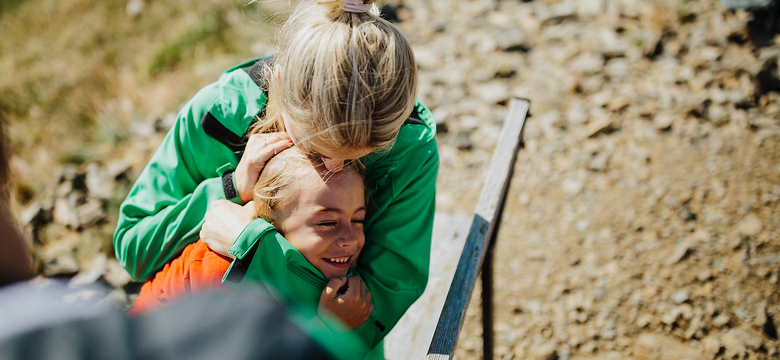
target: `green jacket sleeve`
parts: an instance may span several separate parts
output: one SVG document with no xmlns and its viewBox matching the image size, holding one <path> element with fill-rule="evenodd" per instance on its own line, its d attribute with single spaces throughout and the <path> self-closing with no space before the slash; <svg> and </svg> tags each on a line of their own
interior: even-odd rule
<svg viewBox="0 0 780 360">
<path fill-rule="evenodd" d="M 260 59 L 254 59 L 228 69 L 218 80 L 199 91 L 182 109 L 175 124 L 137 180 L 121 207 L 117 228 L 114 235 L 115 256 L 135 280 L 142 280 L 148 278 L 179 253 L 188 244 L 196 240 L 206 212 L 213 201 L 225 198 L 221 176 L 224 172 L 234 169 L 239 159 L 233 149 L 216 140 L 205 132 L 201 121 L 207 113 L 223 127 L 238 137 L 243 136 L 249 125 L 266 104 L 265 94 L 243 68 L 255 63 Z M 240 198 L 236 195 L 231 201 L 241 204 Z"/>
<path fill-rule="evenodd" d="M 114 236 L 115 256 L 135 280 L 147 279 L 177 254 L 188 244 L 196 240 L 206 211 L 211 202 L 225 198 L 220 176 L 214 169 L 216 163 L 229 164 L 223 170 L 231 167 L 229 157 L 214 156 L 216 146 L 222 146 L 200 129 L 200 121 L 218 92 L 216 83 L 202 89 L 182 110 L 176 122 L 137 180 L 120 208 L 119 220 Z"/>
</svg>

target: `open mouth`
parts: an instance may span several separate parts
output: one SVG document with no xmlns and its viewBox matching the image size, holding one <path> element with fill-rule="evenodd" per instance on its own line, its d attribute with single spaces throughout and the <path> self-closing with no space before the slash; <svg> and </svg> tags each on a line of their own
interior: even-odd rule
<svg viewBox="0 0 780 360">
<path fill-rule="evenodd" d="M 348 268 L 350 265 L 352 257 L 353 256 L 349 255 L 347 256 L 341 256 L 337 257 L 323 258 L 324 261 L 330 265 L 339 268 Z"/>
</svg>

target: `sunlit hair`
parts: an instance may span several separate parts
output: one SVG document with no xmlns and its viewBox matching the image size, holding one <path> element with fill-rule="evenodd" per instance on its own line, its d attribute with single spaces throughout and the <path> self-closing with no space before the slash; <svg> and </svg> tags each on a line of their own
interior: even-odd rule
<svg viewBox="0 0 780 360">
<path fill-rule="evenodd" d="M 254 125 L 249 133 L 263 133 L 285 129 L 281 111 L 285 111 L 299 141 L 316 140 L 330 148 L 364 149 L 375 150 L 391 146 L 401 127 L 413 110 L 417 89 L 417 73 L 412 48 L 407 38 L 393 25 L 380 17 L 376 5 L 371 12 L 357 13 L 341 11 L 344 4 L 341 0 L 303 0 L 277 34 L 276 44 L 279 50 L 272 64 L 266 68 L 268 100 L 265 117 Z M 274 74 L 277 65 L 281 71 L 278 77 Z M 376 0 L 365 0 L 366 4 Z"/>
<path fill-rule="evenodd" d="M 320 158 L 304 153 L 299 147 L 295 146 L 281 152 L 268 161 L 253 189 L 253 199 L 259 217 L 278 227 L 277 219 L 282 210 L 292 202 L 305 186 L 321 186 L 328 182 L 344 176 L 349 176 L 355 173 L 360 177 L 364 195 L 364 200 L 367 193 L 364 176 L 365 168 L 359 160 L 347 161 L 342 170 L 336 173 L 327 171 Z"/>
</svg>

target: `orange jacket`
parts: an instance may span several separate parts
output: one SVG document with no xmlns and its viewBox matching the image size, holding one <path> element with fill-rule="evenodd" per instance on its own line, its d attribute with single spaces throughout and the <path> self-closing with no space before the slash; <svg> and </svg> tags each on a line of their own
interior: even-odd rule
<svg viewBox="0 0 780 360">
<path fill-rule="evenodd" d="M 220 283 L 232 260 L 209 249 L 207 245 L 200 240 L 185 247 L 180 256 L 165 264 L 164 268 L 142 286 L 140 293 L 128 315 L 137 316 L 154 311 L 184 297 L 204 290 L 215 289 L 226 289 L 230 288 Z"/>
</svg>

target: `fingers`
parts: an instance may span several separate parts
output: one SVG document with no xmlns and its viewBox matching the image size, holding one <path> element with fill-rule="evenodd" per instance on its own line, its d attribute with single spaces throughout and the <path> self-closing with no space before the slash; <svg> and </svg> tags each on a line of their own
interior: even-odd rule
<svg viewBox="0 0 780 360">
<path fill-rule="evenodd" d="M 237 190 L 242 201 L 246 202 L 250 200 L 252 196 L 252 188 L 257 181 L 260 173 L 270 158 L 293 145 L 287 134 L 283 132 L 278 133 L 260 134 L 251 135 L 248 140 L 245 150 L 234 173 L 237 186 Z"/>
<path fill-rule="evenodd" d="M 338 295 L 338 291 L 347 281 L 341 278 L 335 277 L 329 280 L 323 291 L 322 295 L 331 300 L 336 298 Z"/>
</svg>

